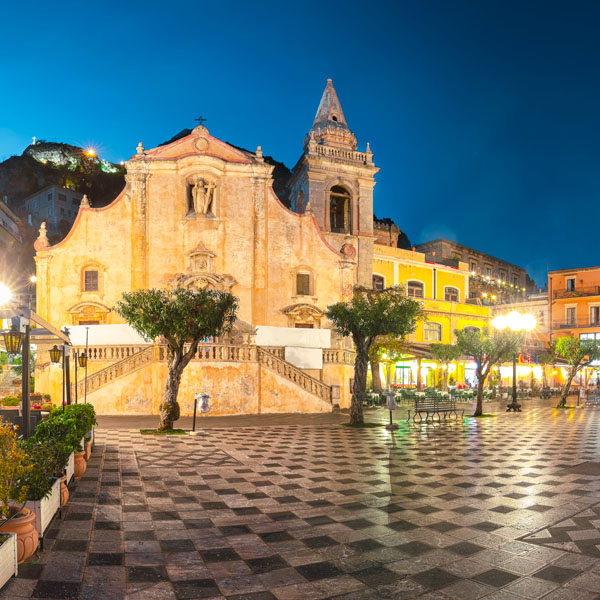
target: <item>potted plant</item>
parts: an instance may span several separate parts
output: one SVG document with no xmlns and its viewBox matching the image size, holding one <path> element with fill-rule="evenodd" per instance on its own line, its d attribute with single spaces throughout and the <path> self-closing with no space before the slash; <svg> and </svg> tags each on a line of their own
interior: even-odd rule
<svg viewBox="0 0 600 600">
<path fill-rule="evenodd" d="M 39 540 L 38 533 L 34 525 L 35 515 L 32 511 L 24 506 L 27 489 L 23 483 L 24 478 L 31 469 L 31 465 L 28 464 L 24 450 L 17 443 L 17 437 L 14 428 L 8 423 L 0 421 L 0 534 L 16 533 L 17 559 L 19 565 L 33 555 L 37 549 Z"/>
<path fill-rule="evenodd" d="M 20 403 L 20 398 L 17 396 L 7 396 L 2 399 L 2 407 L 5 408 L 17 409 L 18 410 Z"/>
<path fill-rule="evenodd" d="M 40 537 L 41 537 L 59 509 L 61 492 L 60 478 L 54 476 L 55 467 L 51 459 L 53 454 L 50 441 L 46 440 L 41 441 L 33 437 L 28 440 L 21 442 L 27 456 L 27 460 L 31 467 L 20 482 L 27 488 L 27 501 L 24 505 L 35 513 L 36 519 L 36 528 Z"/>
<path fill-rule="evenodd" d="M 91 448 L 93 441 L 94 426 L 98 423 L 96 421 L 95 410 L 91 404 L 78 404 L 65 407 L 65 412 L 74 417 L 78 433 L 83 438 L 84 450 L 84 454 L 87 461 L 91 456 Z M 77 473 L 75 478 L 78 478 Z"/>
<path fill-rule="evenodd" d="M 74 472 L 74 451 L 80 452 L 81 448 L 72 419 L 65 418 L 61 413 L 54 414 L 54 410 L 50 417 L 39 422 L 36 428 L 34 439 L 41 443 L 47 442 L 46 448 L 48 455 L 48 460 L 51 465 L 50 472 L 53 477 L 61 478 L 61 506 L 67 502 L 69 495 L 67 485 Z"/>
</svg>

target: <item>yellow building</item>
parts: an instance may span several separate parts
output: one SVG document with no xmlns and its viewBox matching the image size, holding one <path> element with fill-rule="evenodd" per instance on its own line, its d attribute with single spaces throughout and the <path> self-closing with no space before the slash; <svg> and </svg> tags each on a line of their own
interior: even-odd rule
<svg viewBox="0 0 600 600">
<path fill-rule="evenodd" d="M 396 381 L 405 384 L 415 384 L 419 386 L 436 385 L 440 379 L 440 368 L 433 360 L 427 360 L 429 343 L 455 343 L 454 330 L 470 327 L 483 328 L 490 323 L 490 311 L 488 307 L 479 305 L 469 298 L 469 272 L 467 263 L 459 262 L 457 267 L 427 261 L 423 253 L 376 244 L 374 250 L 373 273 L 373 286 L 380 289 L 398 285 L 403 286 L 409 296 L 421 300 L 427 319 L 418 326 L 416 332 L 409 337 L 409 346 L 413 356 L 397 365 Z M 451 367 L 455 379 L 460 382 L 473 377 L 473 365 L 461 363 Z"/>
</svg>

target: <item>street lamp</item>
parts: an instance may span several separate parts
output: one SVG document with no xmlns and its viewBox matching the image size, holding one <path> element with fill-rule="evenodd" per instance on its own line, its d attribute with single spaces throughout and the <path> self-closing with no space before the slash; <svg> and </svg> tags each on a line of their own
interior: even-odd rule
<svg viewBox="0 0 600 600">
<path fill-rule="evenodd" d="M 3 335 L 5 347 L 8 354 L 17 354 L 21 352 L 21 348 L 23 340 L 24 334 L 17 329 L 16 325 L 13 324 L 10 330 L 3 332 Z"/>
<path fill-rule="evenodd" d="M 49 351 L 51 362 L 56 364 L 60 362 L 61 357 L 62 353 L 61 349 L 59 349 L 57 345 L 54 345 L 52 349 Z"/>
<path fill-rule="evenodd" d="M 492 326 L 499 330 L 503 330 L 507 328 L 515 332 L 530 332 L 535 328 L 537 323 L 535 317 L 530 314 L 522 314 L 517 311 L 513 311 L 507 315 L 501 315 L 492 320 Z M 516 372 L 517 354 L 515 353 L 513 359 L 512 402 L 507 405 L 507 412 L 511 411 L 520 412 L 521 406 L 517 401 L 517 389 Z"/>
</svg>

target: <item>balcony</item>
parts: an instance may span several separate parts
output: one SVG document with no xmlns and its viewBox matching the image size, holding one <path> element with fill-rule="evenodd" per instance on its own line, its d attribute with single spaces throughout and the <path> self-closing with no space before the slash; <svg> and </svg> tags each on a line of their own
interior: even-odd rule
<svg viewBox="0 0 600 600">
<path fill-rule="evenodd" d="M 573 298 L 589 296 L 600 296 L 600 286 L 590 286 L 588 287 L 582 287 L 571 290 L 564 289 L 560 290 L 553 290 L 553 299 L 558 299 Z"/>
<path fill-rule="evenodd" d="M 592 328 L 596 328 L 600 329 L 600 320 L 596 319 L 591 319 L 587 318 L 589 319 L 553 320 L 553 330 L 560 329 L 569 329 Z"/>
</svg>

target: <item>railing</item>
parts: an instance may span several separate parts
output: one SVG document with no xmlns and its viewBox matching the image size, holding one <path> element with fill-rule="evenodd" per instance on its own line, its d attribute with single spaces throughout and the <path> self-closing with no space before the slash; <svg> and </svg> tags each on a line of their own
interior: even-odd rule
<svg viewBox="0 0 600 600">
<path fill-rule="evenodd" d="M 323 349 L 323 364 L 342 364 L 353 365 L 355 361 L 355 352 L 351 350 L 341 349 Z"/>
<path fill-rule="evenodd" d="M 582 287 L 571 290 L 564 289 L 560 290 L 553 290 L 553 299 L 569 298 L 573 298 L 585 296 L 596 296 L 600 295 L 600 286 L 591 286 L 587 287 Z"/>
<path fill-rule="evenodd" d="M 317 396 L 327 402 L 332 403 L 331 387 L 315 378 L 305 373 L 300 369 L 283 360 L 261 347 L 257 347 L 257 356 L 259 363 L 299 386 L 306 391 Z"/>
<path fill-rule="evenodd" d="M 564 329 L 587 328 L 600 328 L 600 320 L 592 319 L 574 319 L 570 320 L 557 320 L 553 321 L 553 329 Z"/>
<path fill-rule="evenodd" d="M 199 362 L 235 362 L 260 363 L 310 393 L 326 401 L 331 402 L 331 387 L 290 364 L 283 359 L 285 348 L 265 348 L 252 345 L 207 344 L 200 344 L 193 360 Z M 166 344 L 142 347 L 138 351 L 91 375 L 76 385 L 79 396 L 84 396 L 87 386 L 87 394 L 91 393 L 121 377 L 137 370 L 154 361 L 165 362 L 169 360 L 170 352 Z M 354 351 L 340 349 L 324 351 L 324 362 L 344 362 L 344 364 L 353 364 Z M 106 347 L 99 355 L 108 357 L 110 347 Z M 71 389 L 74 393 L 74 384 Z"/>
<path fill-rule="evenodd" d="M 321 155 L 366 163 L 368 162 L 367 154 L 350 150 L 320 145 L 317 145 L 315 151 Z"/>
<path fill-rule="evenodd" d="M 89 346 L 87 350 L 88 352 L 88 361 L 119 361 L 134 355 L 143 350 L 151 346 L 151 344 L 147 345 L 125 345 L 121 346 L 117 345 L 111 346 Z M 74 346 L 73 350 L 79 354 L 85 351 L 85 346 Z"/>
<path fill-rule="evenodd" d="M 150 346 L 143 349 L 134 354 L 92 374 L 82 381 L 77 383 L 77 391 L 80 398 L 85 394 L 87 387 L 87 393 L 90 393 L 122 376 L 130 373 L 156 360 L 158 347 Z"/>
</svg>

